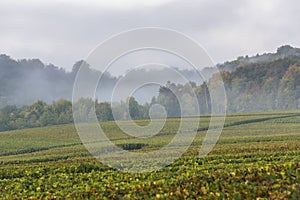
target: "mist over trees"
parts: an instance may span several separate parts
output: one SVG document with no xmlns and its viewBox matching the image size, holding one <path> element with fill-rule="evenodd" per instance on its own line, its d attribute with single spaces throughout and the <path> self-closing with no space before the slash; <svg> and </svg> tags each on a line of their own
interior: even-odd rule
<svg viewBox="0 0 300 200">
<path fill-rule="evenodd" d="M 299 100 L 300 96 L 300 78 L 299 74 L 300 66 L 300 59 L 299 55 L 294 57 L 289 57 L 270 62 L 251 64 L 239 68 L 235 71 L 231 73 L 225 71 L 222 75 L 224 82 L 228 100 L 228 110 L 231 112 L 258 111 L 267 110 L 275 110 L 298 109 L 300 108 Z"/>
<path fill-rule="evenodd" d="M 32 104 L 38 100 L 41 100 L 47 103 L 60 99 L 70 100 L 72 95 L 73 86 L 76 75 L 81 65 L 84 66 L 90 75 L 99 77 L 102 73 L 90 67 L 88 63 L 81 61 L 76 62 L 70 72 L 51 64 L 46 65 L 38 59 L 27 59 L 15 60 L 6 55 L 2 54 L 0 57 L 0 108 L 9 105 L 23 106 Z M 96 93 L 97 97 L 101 102 L 110 101 L 113 89 L 117 82 L 123 76 L 116 77 L 105 71 L 101 78 L 101 84 L 99 84 Z M 135 85 L 144 77 L 150 77 L 159 76 L 161 80 L 176 80 L 166 69 L 162 69 L 146 71 L 143 69 L 134 70 L 135 77 L 131 81 L 127 83 L 129 88 L 132 84 Z M 158 93 L 159 86 L 155 86 L 146 88 L 140 92 L 137 98 L 139 102 L 145 103 L 151 100 L 152 96 L 155 96 L 154 92 Z M 195 70 L 189 69 L 175 69 L 189 81 L 201 83 L 201 81 Z M 127 99 L 116 99 L 119 101 Z"/>
<path fill-rule="evenodd" d="M 63 99 L 70 100 L 71 98 L 74 81 L 80 66 L 85 66 L 91 76 L 98 76 L 102 73 L 92 68 L 88 64 L 83 61 L 77 61 L 70 72 L 51 64 L 46 65 L 38 59 L 27 59 L 15 60 L 6 55 L 0 55 L 0 108 L 9 105 L 14 105 L 19 106 L 29 105 L 39 100 L 50 103 L 59 99 Z M 278 79 L 282 78 L 288 63 L 276 63 L 279 59 L 291 58 L 300 56 L 300 49 L 285 45 L 277 49 L 276 53 L 267 53 L 250 57 L 248 56 L 239 56 L 236 60 L 217 65 L 220 71 L 225 71 L 234 73 L 236 77 L 240 73 L 241 78 L 235 77 L 232 83 L 225 83 L 228 85 L 227 89 L 230 89 L 233 85 L 244 80 L 252 82 L 250 79 L 257 80 L 257 77 L 247 77 L 251 74 L 257 74 L 258 77 L 265 76 L 264 73 L 258 74 L 260 69 L 267 65 L 278 65 L 273 73 L 269 80 L 269 86 L 265 85 L 270 90 L 278 88 L 279 84 Z M 103 74 L 100 86 L 97 89 L 97 99 L 101 102 L 110 101 L 113 89 L 115 85 L 121 77 L 116 77 L 106 72 Z M 149 77 L 160 76 L 161 80 L 172 80 L 174 84 L 186 84 L 181 82 L 174 82 L 175 78 L 171 76 L 166 69 L 154 70 L 146 71 L 141 69 L 134 72 L 135 76 L 127 83 L 129 87 L 140 81 L 144 77 Z M 152 97 L 158 95 L 159 86 L 155 86 L 145 88 L 136 96 L 136 100 L 141 103 L 150 102 Z M 179 73 L 183 75 L 187 81 L 194 82 L 199 86 L 204 82 L 194 69 L 176 69 Z M 212 72 L 211 68 L 204 68 L 202 72 L 212 77 Z M 273 90 L 273 96 L 267 98 L 275 99 L 278 93 Z M 233 99 L 238 102 L 246 98 L 237 97 Z M 253 83 L 249 84 L 244 82 L 248 87 L 257 87 Z M 238 95 L 240 91 L 231 91 L 233 96 Z M 281 91 L 287 94 L 282 85 Z M 124 101 L 127 99 L 117 99 L 117 101 Z M 274 108 L 278 108 L 279 101 Z M 280 108 L 285 107 L 281 104 Z M 231 108 L 234 110 L 240 110 L 238 109 Z M 283 96 L 280 101 L 283 101 Z"/>
<path fill-rule="evenodd" d="M 277 110 L 300 109 L 300 56 L 291 56 L 268 62 L 246 64 L 232 72 L 222 71 L 220 73 L 223 80 L 227 98 L 227 112 L 247 112 L 258 111 Z M 168 83 L 166 87 L 161 87 L 157 98 L 159 103 L 165 106 L 168 112 L 168 116 L 179 116 L 180 111 L 175 95 L 171 95 L 169 88 L 173 88 L 173 90 L 186 107 L 180 108 L 188 110 L 191 112 L 183 111 L 183 113 L 187 112 L 190 116 L 195 113 L 195 104 L 181 99 L 183 96 L 187 99 L 191 99 L 191 91 L 185 90 L 186 86 L 178 84 L 177 85 Z M 196 95 L 200 109 L 200 113 L 210 113 L 211 107 L 210 92 L 207 86 L 214 83 L 214 74 L 209 81 L 197 86 L 193 83 L 190 84 Z"/>
<path fill-rule="evenodd" d="M 38 59 L 29 59 L 15 60 L 6 55 L 0 55 L 0 108 L 6 105 L 15 105 L 20 106 L 29 105 L 38 100 L 41 100 L 48 103 L 62 98 L 70 100 L 71 98 L 74 80 L 81 65 L 89 69 L 91 75 L 100 75 L 101 72 L 90 69 L 88 64 L 84 63 L 84 61 L 79 61 L 75 63 L 71 72 L 67 72 L 62 68 L 60 68 L 51 64 L 46 65 Z M 103 76 L 104 88 L 108 91 L 112 90 L 112 87 L 115 83 L 117 79 L 106 72 Z M 103 94 L 107 94 L 104 91 Z"/>
<path fill-rule="evenodd" d="M 199 85 L 192 82 L 184 84 L 176 84 L 169 82 L 164 86 L 159 87 L 158 96 L 154 96 L 149 103 L 140 104 L 134 97 L 130 97 L 125 101 L 111 104 L 106 102 L 93 101 L 92 99 L 80 98 L 74 105 L 75 109 L 72 111 L 72 103 L 68 100 L 61 99 L 48 104 L 42 101 L 38 101 L 30 105 L 19 108 L 15 105 L 11 106 L 6 106 L 0 110 L 0 131 L 25 128 L 37 127 L 51 125 L 73 123 L 73 111 L 77 117 L 77 121 L 83 122 L 87 122 L 89 117 L 94 111 L 99 121 L 149 118 L 149 109 L 156 104 L 162 105 L 165 109 L 168 117 L 191 116 L 201 114 L 209 114 L 211 108 L 210 93 L 208 85 L 214 82 L 214 75 L 210 80 Z M 222 71 L 220 72 L 223 79 L 227 97 L 227 106 L 228 112 L 244 112 L 270 110 L 300 109 L 300 56 L 294 56 L 269 62 L 248 64 L 232 72 Z M 200 113 L 196 110 L 199 105 Z M 194 95 L 196 95 L 196 102 L 195 100 Z"/>
<path fill-rule="evenodd" d="M 111 104 L 99 99 L 95 101 L 82 98 L 75 103 L 76 110 L 72 110 L 71 94 L 74 78 L 81 65 L 85 64 L 91 75 L 98 76 L 101 72 L 89 68 L 88 64 L 81 61 L 76 63 L 70 73 L 51 65 L 45 65 L 37 59 L 16 61 L 4 55 L 0 55 L 0 106 L 0 131 L 69 123 L 73 123 L 73 112 L 78 112 L 79 121 L 85 122 L 91 114 L 95 112 L 99 121 L 149 118 L 149 109 L 156 104 L 162 105 L 165 109 L 167 117 L 191 116 L 205 113 L 209 114 L 211 109 L 210 91 L 208 86 L 214 82 L 214 74 L 208 81 L 200 83 L 189 82 L 184 84 L 167 82 L 165 86 L 157 87 L 157 93 L 153 94 L 153 87 L 151 90 L 152 100 L 147 102 L 139 102 L 134 96 Z M 244 112 L 272 110 L 300 109 L 300 58 L 299 49 L 284 46 L 279 48 L 275 54 L 266 54 L 259 56 L 238 59 L 233 63 L 239 63 L 238 67 L 232 71 L 225 71 L 226 67 L 219 66 L 223 80 L 227 97 L 227 112 Z M 104 84 L 102 88 L 108 91 L 101 93 L 102 96 L 111 95 L 112 89 L 118 78 L 114 77 L 109 74 L 104 74 Z M 257 62 L 259 57 L 264 62 Z M 159 117 L 159 112 L 153 115 Z M 186 70 L 186 74 L 192 73 Z M 201 113 L 197 111 L 198 106 Z M 245 62 L 246 58 L 249 62 Z"/>
<path fill-rule="evenodd" d="M 69 98 L 71 94 L 70 86 L 75 75 L 75 73 L 66 73 L 64 70 L 53 65 L 44 65 L 40 60 L 36 59 L 26 60 L 22 60 L 16 61 L 5 55 L 0 55 L 0 106 L 4 107 L 3 106 L 8 104 L 13 105 L 28 105 L 40 99 L 47 101 L 52 101 L 58 99 L 57 97 L 64 98 Z"/>
</svg>

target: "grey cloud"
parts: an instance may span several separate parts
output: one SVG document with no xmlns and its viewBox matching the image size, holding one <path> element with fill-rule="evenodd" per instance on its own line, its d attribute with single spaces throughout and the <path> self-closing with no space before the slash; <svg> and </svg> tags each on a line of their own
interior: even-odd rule
<svg viewBox="0 0 300 200">
<path fill-rule="evenodd" d="M 125 10 L 102 9 L 92 5 L 83 7 L 66 4 L 37 4 L 32 5 L 18 4 L 6 4 L 0 5 L 0 25 L 1 29 L 0 36 L 1 53 L 6 53 L 18 58 L 27 57 L 38 57 L 45 61 L 70 69 L 74 62 L 85 57 L 97 44 L 113 34 L 133 28 L 148 26 L 154 26 L 171 28 L 187 34 L 194 38 L 207 49 L 212 58 L 217 62 L 233 59 L 239 55 L 248 54 L 254 54 L 258 52 L 273 51 L 280 45 L 287 43 L 295 46 L 300 45 L 299 35 L 300 31 L 299 21 L 300 17 L 298 10 L 300 2 L 296 0 L 281 1 L 265 1 L 253 0 L 240 1 L 236 0 L 230 1 L 189 0 L 185 1 L 173 1 L 158 7 L 140 8 Z"/>
</svg>

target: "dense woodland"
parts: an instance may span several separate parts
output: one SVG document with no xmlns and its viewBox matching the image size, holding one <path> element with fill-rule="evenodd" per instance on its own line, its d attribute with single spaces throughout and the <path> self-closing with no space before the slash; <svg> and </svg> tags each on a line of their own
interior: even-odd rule
<svg viewBox="0 0 300 200">
<path fill-rule="evenodd" d="M 72 95 L 73 86 L 76 75 L 80 67 L 86 67 L 85 71 L 91 75 L 89 76 L 100 76 L 101 72 L 96 70 L 82 60 L 75 63 L 71 71 L 67 71 L 63 68 L 60 68 L 51 64 L 46 65 L 38 59 L 26 59 L 16 60 L 6 55 L 0 55 L 0 109 L 7 105 L 15 105 L 19 107 L 32 104 L 38 100 L 41 100 L 49 104 L 56 100 L 63 99 L 70 100 Z M 107 72 L 101 76 L 101 86 L 98 86 L 96 94 L 99 101 L 109 101 L 114 87 L 117 82 L 122 76 L 116 77 Z M 135 70 L 135 79 L 141 78 L 145 76 L 145 72 L 147 77 L 161 76 L 161 80 L 173 80 L 168 72 L 161 69 L 158 71 Z M 199 82 L 199 76 L 192 70 L 183 69 L 178 71 L 187 78 L 187 80 Z M 157 91 L 159 88 L 158 85 L 155 89 L 151 88 L 146 89 L 140 97 L 143 102 L 150 101 L 153 95 L 153 91 Z M 132 80 L 138 82 L 140 80 Z"/>
<path fill-rule="evenodd" d="M 299 49 L 292 48 L 287 45 L 278 49 L 276 54 L 265 54 L 261 56 L 261 62 L 257 62 L 258 56 L 249 58 L 245 57 L 239 59 L 219 66 L 226 90 L 228 104 L 227 105 L 228 112 L 239 112 L 275 110 L 300 109 L 300 60 Z M 70 86 L 81 63 L 74 65 L 72 72 L 66 72 L 52 66 L 45 66 L 37 60 L 30 60 L 13 61 L 8 57 L 2 55 L 0 61 L 0 66 L 4 61 L 11 62 L 9 70 L 0 74 L 0 96 L 1 104 L 5 105 L 5 100 L 13 97 L 18 89 L 16 82 L 24 80 L 24 86 L 28 87 L 31 84 L 32 88 L 43 86 L 56 89 L 45 91 L 45 95 L 49 97 L 48 101 L 54 96 L 61 96 L 61 100 L 56 100 L 49 103 L 42 98 L 38 101 L 27 106 L 19 106 L 18 99 L 26 96 L 24 87 L 22 93 L 18 93 L 19 97 L 14 97 L 16 104 L 4 106 L 0 111 L 0 131 L 24 128 L 27 127 L 35 127 L 59 124 L 73 123 L 72 104 L 68 99 L 71 94 L 68 93 Z M 201 84 L 190 82 L 183 85 L 168 82 L 166 85 L 159 88 L 158 96 L 154 96 L 150 102 L 142 104 L 136 101 L 134 97 L 127 98 L 127 100 L 112 104 L 105 102 L 92 101 L 91 99 L 81 99 L 76 102 L 74 112 L 79 112 L 80 121 L 86 121 L 85 117 L 94 111 L 100 121 L 127 119 L 130 117 L 134 119 L 149 118 L 149 108 L 156 103 L 164 106 L 168 117 L 188 116 L 199 114 L 196 110 L 198 104 L 200 108 L 200 113 L 210 113 L 210 97 L 207 85 L 214 83 L 214 74 L 210 80 Z M 36 71 L 32 76 L 42 77 L 50 82 L 51 87 L 32 82 L 28 76 L 22 76 L 22 70 Z M 111 84 L 118 79 L 108 75 L 106 75 Z M 232 70 L 226 70 L 230 65 Z M 32 96 L 31 98 L 37 98 L 40 96 Z M 6 89 L 15 87 L 15 89 L 8 90 Z M 196 94 L 196 103 L 193 94 Z M 27 99 L 30 102 L 34 99 Z M 32 89 L 33 92 L 37 90 Z"/>
<path fill-rule="evenodd" d="M 79 61 L 73 65 L 72 72 L 68 72 L 63 69 L 51 64 L 46 65 L 38 59 L 29 59 L 15 60 L 6 55 L 0 55 L 0 109 L 6 105 L 15 105 L 19 107 L 25 105 L 29 105 L 39 100 L 49 103 L 62 98 L 71 100 L 71 98 L 74 80 L 81 65 L 85 67 L 90 67 L 83 61 Z M 103 80 L 108 91 L 116 83 L 117 78 L 107 73 L 103 75 Z M 93 75 L 100 75 L 100 72 L 94 70 L 89 68 L 90 73 Z"/>
</svg>

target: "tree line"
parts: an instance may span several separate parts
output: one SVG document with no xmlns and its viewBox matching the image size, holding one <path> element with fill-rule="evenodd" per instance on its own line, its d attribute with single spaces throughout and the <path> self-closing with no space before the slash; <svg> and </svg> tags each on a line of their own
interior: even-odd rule
<svg viewBox="0 0 300 200">
<path fill-rule="evenodd" d="M 234 72 L 220 71 L 224 84 L 227 97 L 227 112 L 244 112 L 272 110 L 300 109 L 300 56 L 292 56 L 273 61 L 261 63 L 250 63 L 237 68 Z M 160 86 L 158 96 L 152 98 L 151 102 L 143 104 L 139 104 L 134 97 L 130 97 L 125 101 L 111 104 L 107 102 L 100 102 L 82 98 L 77 101 L 74 105 L 75 109 L 74 112 L 81 122 L 87 121 L 89 116 L 95 112 L 99 121 L 118 120 L 133 118 L 134 119 L 149 118 L 149 111 L 152 111 L 152 116 L 160 118 L 162 110 L 151 110 L 152 105 L 158 104 L 163 106 L 166 112 L 167 117 L 190 116 L 206 113 L 210 113 L 211 107 L 210 92 L 211 85 L 214 84 L 215 74 L 208 81 L 198 85 L 192 82 L 184 84 L 176 84 L 169 82 L 164 86 Z M 37 127 L 52 125 L 73 123 L 73 116 L 72 103 L 68 100 L 61 99 L 48 104 L 43 101 L 38 101 L 28 106 L 19 107 L 12 105 L 6 106 L 0 110 L 0 131 Z M 200 114 L 197 110 L 198 106 L 200 110 Z"/>
<path fill-rule="evenodd" d="M 51 125 L 56 125 L 73 123 L 73 111 L 79 121 L 83 122 L 87 122 L 90 115 L 95 112 L 97 117 L 99 121 L 108 121 L 114 119 L 111 104 L 107 102 L 103 102 L 93 101 L 92 99 L 84 98 L 80 98 L 74 105 L 75 109 L 72 110 L 72 102 L 68 100 L 61 99 L 52 103 L 53 104 L 48 104 L 40 100 L 36 102 L 29 106 L 24 106 L 20 108 L 14 105 L 10 105 L 6 106 L 0 110 L 0 131 L 39 127 Z M 122 102 L 115 106 L 116 112 L 115 119 L 128 119 L 129 114 L 134 119 L 145 118 L 149 117 L 147 108 L 149 108 L 149 104 L 141 105 L 133 98 L 135 97 L 130 97 L 127 102 Z M 126 104 L 129 103 L 129 109 L 126 109 Z"/>
<path fill-rule="evenodd" d="M 177 117 L 181 115 L 181 111 L 178 99 L 174 93 L 181 91 L 182 96 L 186 101 L 184 105 L 186 105 L 183 109 L 186 115 L 192 113 L 195 105 L 191 100 L 190 94 L 191 90 L 187 88 L 195 88 L 196 84 L 192 83 L 188 83 L 185 85 L 178 85 L 168 82 L 168 85 L 160 87 L 158 97 L 153 97 L 151 103 L 139 104 L 134 97 L 130 97 L 125 101 L 111 104 L 107 102 L 98 102 L 98 100 L 94 101 L 88 98 L 81 98 L 75 103 L 72 109 L 72 102 L 68 100 L 62 99 L 55 101 L 51 104 L 47 104 L 46 102 L 40 100 L 28 106 L 18 107 L 14 105 L 8 105 L 1 109 L 0 110 L 0 131 L 47 126 L 50 125 L 55 125 L 73 123 L 73 112 L 78 122 L 87 122 L 92 114 L 96 112 L 97 120 L 102 121 L 132 119 L 138 119 L 149 118 L 149 110 L 152 105 L 159 104 L 166 108 L 167 117 Z M 161 117 L 160 113 L 155 113 L 155 109 L 152 117 Z M 160 112 L 160 110 L 156 110 L 156 112 Z"/>
</svg>

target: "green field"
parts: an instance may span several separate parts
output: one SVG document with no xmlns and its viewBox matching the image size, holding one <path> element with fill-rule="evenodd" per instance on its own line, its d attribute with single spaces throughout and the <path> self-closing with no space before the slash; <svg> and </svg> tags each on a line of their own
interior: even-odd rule
<svg viewBox="0 0 300 200">
<path fill-rule="evenodd" d="M 300 199 L 300 111 L 248 113 L 232 114 L 226 117 L 225 127 L 216 145 L 209 155 L 203 158 L 198 157 L 199 151 L 209 123 L 210 117 L 205 115 L 201 118 L 199 130 L 195 139 L 186 153 L 172 164 L 158 171 L 145 173 L 127 173 L 113 169 L 98 162 L 83 146 L 75 129 L 74 125 L 64 125 L 4 132 L 0 132 L 0 199 L 7 199 L 130 199 L 257 199 L 261 198 L 270 199 Z M 127 144 L 145 144 L 139 149 L 134 151 L 148 152 L 158 149 L 167 144 L 174 136 L 177 130 L 180 119 L 168 119 L 166 124 L 160 133 L 151 138 L 145 139 L 131 137 L 123 133 L 114 122 L 100 122 L 101 126 L 107 134 L 111 141 L 124 148 Z M 138 120 L 138 124 L 147 124 L 148 120 Z M 196 119 L 186 118 L 188 122 Z"/>
</svg>

